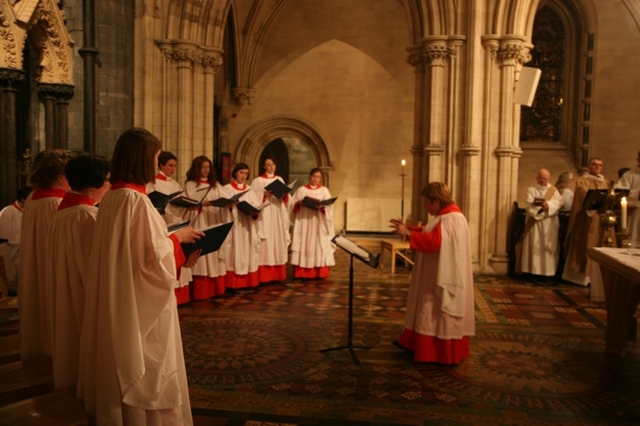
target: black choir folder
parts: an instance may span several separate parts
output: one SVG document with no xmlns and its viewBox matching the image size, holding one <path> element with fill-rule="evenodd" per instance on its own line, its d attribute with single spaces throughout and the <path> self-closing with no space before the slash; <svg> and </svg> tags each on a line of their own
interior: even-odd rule
<svg viewBox="0 0 640 426">
<path fill-rule="evenodd" d="M 195 192 L 200 192 L 204 191 L 204 193 L 199 200 L 195 199 L 185 196 L 180 196 L 170 199 L 169 202 L 171 204 L 180 207 L 185 207 L 187 208 L 200 206 L 209 192 L 211 188 L 210 186 L 208 187 L 200 188 Z"/>
<path fill-rule="evenodd" d="M 319 200 L 311 197 L 305 196 L 302 201 L 302 206 L 315 210 L 319 210 L 323 207 L 328 205 L 332 205 L 336 201 L 338 197 L 335 197 L 324 200 Z"/>
<path fill-rule="evenodd" d="M 260 213 L 264 208 L 270 204 L 271 204 L 271 202 L 267 202 L 258 207 L 256 207 L 245 201 L 242 201 L 237 204 L 237 210 L 247 215 L 255 215 Z"/>
<path fill-rule="evenodd" d="M 291 191 L 293 187 L 296 183 L 298 179 L 296 179 L 292 182 L 287 185 L 278 179 L 265 187 L 265 190 L 270 191 L 276 198 L 280 199 Z"/>
<path fill-rule="evenodd" d="M 158 191 L 154 191 L 150 193 L 149 192 L 148 196 L 154 207 L 162 214 L 164 214 L 166 207 L 170 200 L 182 193 L 184 191 L 178 191 L 171 194 L 166 194 Z"/>
<path fill-rule="evenodd" d="M 202 256 L 216 251 L 220 249 L 233 225 L 234 221 L 222 224 L 216 225 L 201 230 L 206 234 L 194 243 L 181 243 L 182 248 L 185 255 L 187 257 L 197 249 L 201 249 L 200 257 Z"/>
<path fill-rule="evenodd" d="M 230 198 L 221 197 L 215 200 L 211 201 L 210 205 L 214 206 L 219 207 L 225 207 L 231 204 L 237 203 L 241 196 L 245 194 L 245 193 L 249 191 L 249 189 L 248 189 L 244 191 L 236 194 Z"/>
<path fill-rule="evenodd" d="M 604 210 L 607 206 L 607 200 L 610 189 L 589 189 L 583 203 L 583 209 L 588 210 Z M 630 191 L 627 189 L 614 189 L 615 199 L 611 208 L 616 209 L 620 208 L 619 204 L 622 197 L 628 197 Z"/>
</svg>

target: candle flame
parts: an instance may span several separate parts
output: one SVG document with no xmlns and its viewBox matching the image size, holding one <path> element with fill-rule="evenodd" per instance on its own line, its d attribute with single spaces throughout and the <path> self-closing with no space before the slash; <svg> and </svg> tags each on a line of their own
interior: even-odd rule
<svg viewBox="0 0 640 426">
<path fill-rule="evenodd" d="M 401 165 L 404 167 L 406 165 L 406 161 L 403 159 L 402 158 Z"/>
</svg>

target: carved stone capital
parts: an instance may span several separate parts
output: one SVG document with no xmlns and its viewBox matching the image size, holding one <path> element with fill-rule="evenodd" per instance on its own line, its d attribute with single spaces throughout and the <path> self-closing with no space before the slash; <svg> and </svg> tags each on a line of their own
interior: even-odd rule
<svg viewBox="0 0 640 426">
<path fill-rule="evenodd" d="M 0 68 L 0 85 L 7 85 L 11 86 L 12 84 L 21 82 L 26 80 L 25 72 L 21 70 L 12 69 L 8 68 Z"/>
<path fill-rule="evenodd" d="M 438 144 L 433 144 L 435 145 L 430 145 L 423 147 L 423 151 L 426 155 L 433 156 L 439 156 L 443 154 L 444 152 L 444 148 L 443 146 Z"/>
<path fill-rule="evenodd" d="M 491 59 L 494 60 L 497 58 L 497 54 L 499 49 L 499 37 L 492 35 L 482 36 L 482 44 L 486 51 L 488 51 Z"/>
<path fill-rule="evenodd" d="M 58 102 L 62 101 L 65 102 L 69 100 L 73 97 L 74 93 L 74 86 L 70 85 L 63 84 L 39 83 L 37 87 L 38 96 L 41 101 L 50 100 L 54 100 Z"/>
<path fill-rule="evenodd" d="M 255 96 L 255 89 L 248 88 L 244 88 L 236 87 L 231 90 L 233 96 L 236 103 L 241 106 L 249 104 L 251 105 Z"/>
<path fill-rule="evenodd" d="M 497 58 L 501 66 L 513 66 L 524 63 L 526 58 L 528 57 L 527 62 L 530 58 L 529 49 L 525 48 L 525 38 L 515 35 L 513 36 L 508 36 L 501 39 L 499 43 L 499 48 L 497 54 Z"/>
<path fill-rule="evenodd" d="M 202 50 L 199 56 L 199 62 L 204 69 L 204 73 L 211 73 L 216 74 L 217 72 L 223 64 L 223 56 L 221 51 L 217 50 Z"/>
<path fill-rule="evenodd" d="M 411 46 L 407 49 L 408 53 L 407 62 L 415 68 L 414 72 L 419 73 L 424 73 L 428 62 L 426 57 L 423 55 L 421 46 L 417 45 L 418 46 Z"/>
<path fill-rule="evenodd" d="M 444 62 L 449 56 L 449 49 L 445 43 L 439 43 L 435 42 L 427 45 L 423 47 L 423 54 L 427 59 L 429 61 L 429 65 L 433 67 L 440 67 L 444 66 Z"/>
</svg>

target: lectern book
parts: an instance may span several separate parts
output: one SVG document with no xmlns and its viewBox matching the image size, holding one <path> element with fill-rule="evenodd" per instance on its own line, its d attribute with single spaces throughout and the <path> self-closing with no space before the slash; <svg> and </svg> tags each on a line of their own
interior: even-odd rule
<svg viewBox="0 0 640 426">
<path fill-rule="evenodd" d="M 335 197 L 324 200 L 319 200 L 311 197 L 305 196 L 302 201 L 302 205 L 306 207 L 314 210 L 318 210 L 324 206 L 331 205 L 336 201 L 338 197 Z"/>
<path fill-rule="evenodd" d="M 366 264 L 374 268 L 378 268 L 379 262 L 380 254 L 374 256 L 374 255 L 362 247 L 345 237 L 340 234 L 336 234 L 332 240 L 332 242 L 350 254 L 355 256 Z"/>
<path fill-rule="evenodd" d="M 181 245 L 186 258 L 197 249 L 201 249 L 200 257 L 201 256 L 217 251 L 224 242 L 228 234 L 232 227 L 234 222 L 228 222 L 228 223 L 216 225 L 203 229 L 202 230 L 205 235 L 194 243 L 182 243 Z"/>
<path fill-rule="evenodd" d="M 265 190 L 272 192 L 275 197 L 279 199 L 290 192 L 296 183 L 298 179 L 296 179 L 292 182 L 287 185 L 278 179 L 265 187 Z"/>
<path fill-rule="evenodd" d="M 249 191 L 249 188 L 248 190 L 238 193 L 233 196 L 229 198 L 221 197 L 215 200 L 211 201 L 211 205 L 213 206 L 220 207 L 225 207 L 231 204 L 237 203 L 241 196 L 245 194 L 245 193 Z"/>
</svg>

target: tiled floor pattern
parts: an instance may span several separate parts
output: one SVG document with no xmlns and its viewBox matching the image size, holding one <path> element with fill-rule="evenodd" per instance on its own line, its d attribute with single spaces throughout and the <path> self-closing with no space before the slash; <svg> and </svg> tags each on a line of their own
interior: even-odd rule
<svg viewBox="0 0 640 426">
<path fill-rule="evenodd" d="M 340 250 L 329 281 L 292 281 L 229 294 L 209 301 L 193 303 L 180 308 L 186 360 L 196 425 L 252 425 L 285 424 L 308 425 L 424 424 L 461 425 L 490 424 L 519 425 L 570 424 L 632 424 L 640 421 L 640 347 L 632 341 L 625 358 L 604 355 L 605 304 L 589 302 L 588 289 L 562 284 L 546 288 L 504 277 L 476 276 L 475 287 L 477 335 L 472 339 L 472 357 L 456 367 L 413 363 L 409 355 L 391 345 L 402 329 L 409 274 L 403 267 L 393 276 L 387 268 L 373 269 L 356 260 L 353 264 L 354 276 L 353 345 L 371 349 L 353 349 L 361 365 L 357 365 L 348 349 L 320 353 L 321 349 L 343 346 L 348 342 L 348 316 L 349 258 Z M 378 252 L 376 239 L 352 238 L 371 251 Z"/>
</svg>

